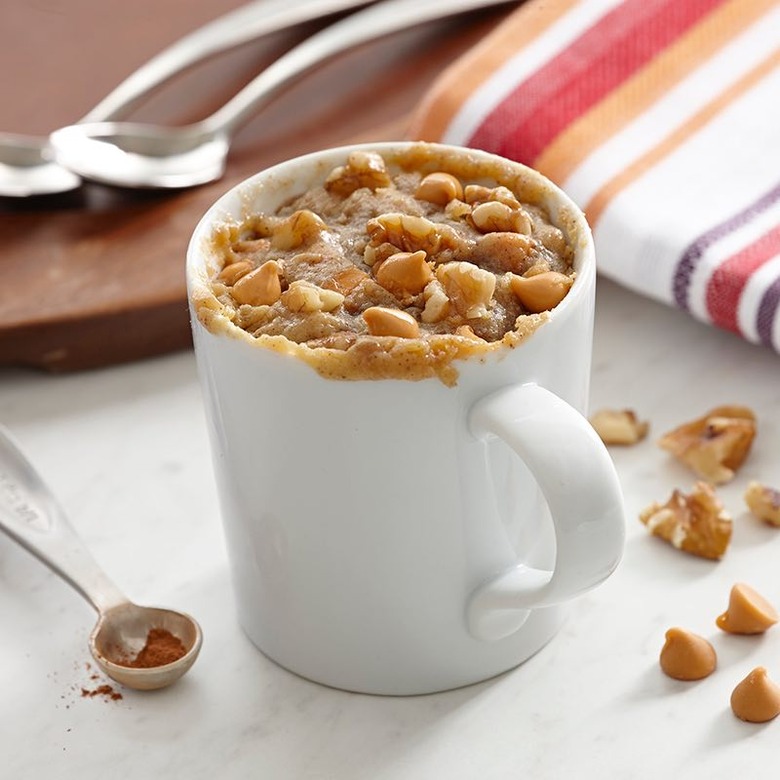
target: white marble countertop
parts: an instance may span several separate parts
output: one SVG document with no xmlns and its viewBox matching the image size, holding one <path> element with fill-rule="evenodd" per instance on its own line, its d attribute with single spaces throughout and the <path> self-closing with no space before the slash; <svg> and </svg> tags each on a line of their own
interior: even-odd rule
<svg viewBox="0 0 780 780">
<path fill-rule="evenodd" d="M 121 701 L 81 696 L 81 688 L 95 688 L 86 641 L 95 616 L 81 598 L 27 553 L 0 533 L 0 750 L 3 778 L 189 778 L 351 779 L 476 778 L 768 778 L 780 774 L 780 720 L 757 726 L 737 721 L 728 707 L 732 689 L 754 666 L 763 665 L 780 682 L 780 627 L 758 638 L 728 636 L 713 625 L 735 581 L 745 581 L 780 604 L 780 533 L 746 513 L 741 495 L 749 478 L 780 484 L 780 357 L 601 280 L 598 301 L 591 407 L 632 407 L 652 422 L 651 438 L 636 448 L 613 451 L 627 503 L 628 541 L 622 565 L 608 582 L 579 601 L 561 633 L 541 652 L 519 668 L 489 682 L 442 694 L 401 699 L 356 695 L 320 687 L 285 672 L 254 649 L 236 622 L 193 355 L 180 354 L 124 367 L 59 377 L 7 370 L 0 374 L 0 415 L 50 485 L 92 551 L 122 589 L 139 603 L 166 605 L 196 614 L 205 632 L 203 651 L 193 670 L 173 688 L 148 694 L 124 690 Z M 689 488 L 694 478 L 652 443 L 660 432 L 727 401 L 750 405 L 759 417 L 759 435 L 750 458 L 734 482 L 718 491 L 736 523 L 730 550 L 719 564 L 689 557 L 650 537 L 636 515 L 649 502 L 666 498 L 673 487 Z M 699 683 L 679 683 L 662 676 L 657 663 L 666 628 L 681 625 L 712 639 L 720 658 L 715 675 Z"/>
</svg>

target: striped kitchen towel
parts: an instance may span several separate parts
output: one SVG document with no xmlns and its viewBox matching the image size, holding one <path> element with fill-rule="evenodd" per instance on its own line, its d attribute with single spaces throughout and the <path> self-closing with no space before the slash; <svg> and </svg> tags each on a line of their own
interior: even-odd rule
<svg viewBox="0 0 780 780">
<path fill-rule="evenodd" d="M 492 151 L 535 167 L 561 186 L 584 210 L 593 229 L 600 272 L 631 289 L 691 312 L 693 316 L 780 351 L 780 0 L 527 0 L 488 36 L 441 75 L 416 112 L 410 133 L 413 138 L 459 144 Z"/>
</svg>

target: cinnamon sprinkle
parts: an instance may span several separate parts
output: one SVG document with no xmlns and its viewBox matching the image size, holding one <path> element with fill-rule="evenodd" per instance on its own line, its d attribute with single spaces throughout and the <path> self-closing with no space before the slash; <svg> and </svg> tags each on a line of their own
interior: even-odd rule
<svg viewBox="0 0 780 780">
<path fill-rule="evenodd" d="M 81 696 L 84 698 L 93 698 L 97 696 L 103 696 L 112 700 L 115 701 L 123 699 L 123 695 L 108 684 L 103 684 L 93 689 L 81 688 Z"/>
<path fill-rule="evenodd" d="M 175 662 L 185 655 L 187 651 L 181 640 L 166 629 L 160 628 L 151 628 L 148 633 L 145 645 L 134 658 L 120 660 L 121 665 L 133 668 L 152 668 L 169 664 Z"/>
</svg>

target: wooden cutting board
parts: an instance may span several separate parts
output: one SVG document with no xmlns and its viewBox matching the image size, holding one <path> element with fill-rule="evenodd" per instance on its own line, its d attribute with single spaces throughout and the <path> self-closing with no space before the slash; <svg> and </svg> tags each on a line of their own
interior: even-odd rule
<svg viewBox="0 0 780 780">
<path fill-rule="evenodd" d="M 188 239 L 200 216 L 220 194 L 248 175 L 291 156 L 355 140 L 392 140 L 403 136 L 409 114 L 440 71 L 483 36 L 508 13 L 506 8 L 431 24 L 355 50 L 307 75 L 261 112 L 235 138 L 226 174 L 220 181 L 192 190 L 169 193 L 116 190 L 91 184 L 72 194 L 26 199 L 0 198 L 0 365 L 22 365 L 53 371 L 79 370 L 139 359 L 191 346 L 184 276 L 184 257 Z M 107 3 L 102 0 L 49 0 L 45 3 L 5 0 L 0 16 L 0 72 L 7 74 L 0 82 L 0 131 L 44 134 L 83 115 L 129 73 L 173 40 L 237 5 L 240 0 L 136 0 L 132 3 Z M 167 85 L 133 113 L 132 119 L 180 124 L 206 116 L 282 51 L 319 27 L 311 25 L 253 43 L 198 67 Z"/>
</svg>

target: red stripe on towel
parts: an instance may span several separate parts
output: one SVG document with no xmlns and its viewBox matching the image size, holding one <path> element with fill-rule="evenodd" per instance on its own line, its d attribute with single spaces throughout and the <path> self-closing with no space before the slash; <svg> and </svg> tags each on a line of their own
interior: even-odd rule
<svg viewBox="0 0 780 780">
<path fill-rule="evenodd" d="M 677 0 L 626 0 L 588 29 L 567 48 L 520 84 L 487 116 L 469 140 L 467 145 L 488 150 L 530 164 L 561 131 L 582 115 L 725 0 L 692 0 L 682 3 Z"/>
<path fill-rule="evenodd" d="M 740 298 L 752 275 L 764 264 L 780 253 L 780 226 L 777 226 L 743 249 L 722 262 L 713 273 L 707 286 L 706 295 L 707 310 L 714 324 L 731 331 L 740 333 L 738 322 L 738 308 Z"/>
</svg>

